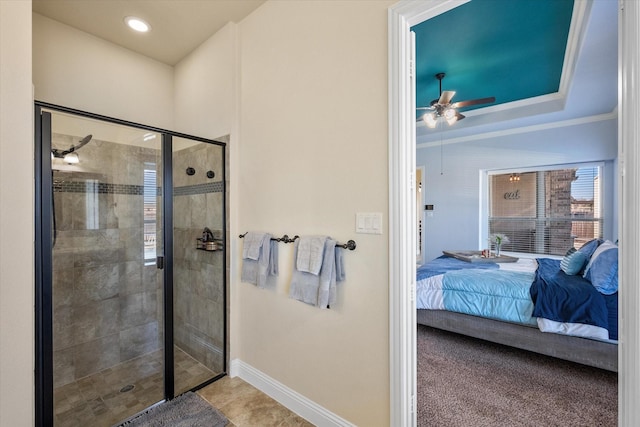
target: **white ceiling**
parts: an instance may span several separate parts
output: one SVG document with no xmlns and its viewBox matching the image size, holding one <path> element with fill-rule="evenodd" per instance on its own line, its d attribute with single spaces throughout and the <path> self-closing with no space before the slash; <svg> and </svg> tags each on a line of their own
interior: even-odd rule
<svg viewBox="0 0 640 427">
<path fill-rule="evenodd" d="M 40 14 L 169 65 L 174 65 L 214 34 L 229 22 L 239 22 L 262 4 L 266 0 L 37 0 L 33 0 L 33 11 Z M 135 16 L 143 19 L 151 25 L 152 30 L 145 34 L 136 33 L 124 25 L 125 16 Z"/>
</svg>

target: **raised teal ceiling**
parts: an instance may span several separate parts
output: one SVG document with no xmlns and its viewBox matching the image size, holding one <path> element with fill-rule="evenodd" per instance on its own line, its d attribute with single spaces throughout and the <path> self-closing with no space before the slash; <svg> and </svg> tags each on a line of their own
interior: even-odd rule
<svg viewBox="0 0 640 427">
<path fill-rule="evenodd" d="M 446 72 L 441 89 L 457 91 L 453 102 L 495 96 L 495 105 L 557 92 L 559 87 L 574 1 L 570 0 L 473 0 L 465 4 L 414 26 L 416 41 L 416 106 L 428 106 L 432 100 L 438 98 L 439 88 L 435 73 Z M 461 109 L 461 111 L 485 107 L 489 105 L 479 105 Z"/>
</svg>

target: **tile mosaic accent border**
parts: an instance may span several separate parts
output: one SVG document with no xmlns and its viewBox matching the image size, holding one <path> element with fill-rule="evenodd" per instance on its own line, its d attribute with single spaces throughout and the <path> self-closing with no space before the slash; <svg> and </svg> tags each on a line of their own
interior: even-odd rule
<svg viewBox="0 0 640 427">
<path fill-rule="evenodd" d="M 223 181 L 217 181 L 215 182 L 210 182 L 202 184 L 197 184 L 188 186 L 178 187 L 174 188 L 174 196 L 189 195 L 223 192 Z"/>
<path fill-rule="evenodd" d="M 53 187 L 54 192 L 83 193 L 114 194 L 137 195 L 144 195 L 144 185 L 117 184 L 105 183 L 91 180 L 75 181 L 62 181 L 54 180 Z M 217 193 L 223 191 L 223 181 L 214 182 L 180 187 L 174 188 L 174 196 L 190 195 L 210 193 Z M 162 195 L 161 187 L 157 187 L 156 193 L 158 196 Z"/>
<path fill-rule="evenodd" d="M 117 184 L 113 184 L 101 182 L 94 180 L 70 181 L 58 181 L 54 180 L 53 185 L 54 192 L 88 193 L 111 194 L 144 195 L 144 185 Z"/>
</svg>

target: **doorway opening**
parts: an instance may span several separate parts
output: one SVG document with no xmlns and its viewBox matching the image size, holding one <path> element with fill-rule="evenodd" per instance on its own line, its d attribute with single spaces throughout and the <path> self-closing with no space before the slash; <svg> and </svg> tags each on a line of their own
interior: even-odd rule
<svg viewBox="0 0 640 427">
<path fill-rule="evenodd" d="M 399 285 L 390 288 L 391 372 L 391 424 L 396 425 L 415 425 L 415 377 L 415 303 L 413 297 L 415 278 L 415 240 L 409 239 L 403 240 L 407 234 L 414 236 L 415 211 L 413 191 L 407 176 L 413 176 L 415 168 L 415 104 L 411 66 L 412 58 L 412 41 L 410 27 L 465 2 L 440 1 L 429 3 L 399 3 L 389 9 L 389 59 L 390 115 L 389 119 L 390 139 L 390 283 Z M 619 136 L 621 148 L 619 162 L 626 163 L 626 178 L 620 182 L 617 194 L 620 211 L 618 215 L 622 248 L 620 276 L 621 280 L 621 303 L 628 316 L 620 321 L 622 333 L 620 340 L 629 343 L 620 350 L 620 421 L 631 421 L 636 413 L 631 407 L 638 393 L 638 376 L 632 374 L 635 370 L 637 343 L 628 340 L 637 335 L 638 319 L 636 303 L 638 294 L 636 289 L 624 285 L 624 281 L 635 283 L 638 272 L 632 269 L 639 250 L 634 210 L 638 181 L 637 173 L 629 174 L 630 163 L 637 153 L 635 146 L 635 107 L 632 102 L 637 93 L 632 71 L 639 60 L 632 44 L 624 41 L 633 39 L 638 11 L 634 4 L 625 3 L 624 12 L 620 14 L 620 60 L 621 80 L 620 85 L 629 96 L 630 101 L 619 100 L 620 107 Z"/>
</svg>

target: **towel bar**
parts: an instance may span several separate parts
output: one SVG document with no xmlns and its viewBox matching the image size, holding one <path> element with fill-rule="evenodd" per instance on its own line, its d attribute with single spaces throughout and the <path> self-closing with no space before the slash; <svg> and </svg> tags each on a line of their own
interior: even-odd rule
<svg viewBox="0 0 640 427">
<path fill-rule="evenodd" d="M 271 238 L 271 240 L 279 242 L 288 243 L 292 243 L 300 237 L 296 234 L 293 238 L 289 238 L 286 234 L 279 238 Z M 356 242 L 353 240 L 348 240 L 347 243 L 341 244 L 336 242 L 336 247 L 340 247 L 344 249 L 355 250 L 356 246 Z M 238 238 L 244 238 L 248 232 L 243 233 L 245 234 L 240 234 Z"/>
</svg>

